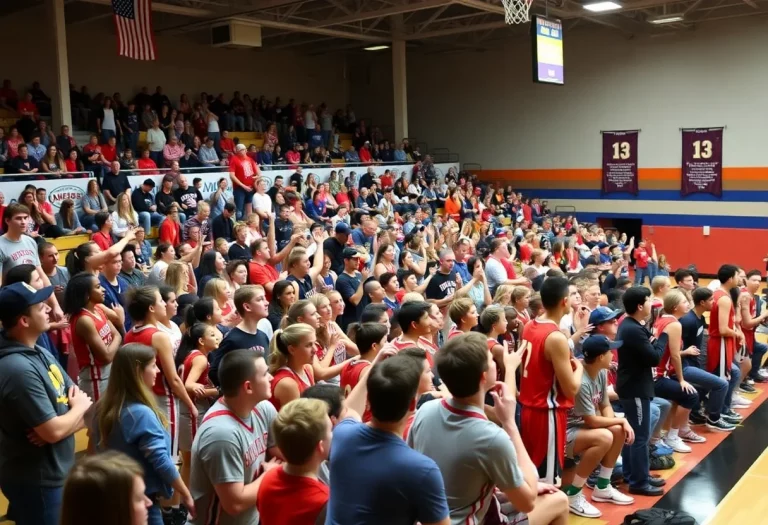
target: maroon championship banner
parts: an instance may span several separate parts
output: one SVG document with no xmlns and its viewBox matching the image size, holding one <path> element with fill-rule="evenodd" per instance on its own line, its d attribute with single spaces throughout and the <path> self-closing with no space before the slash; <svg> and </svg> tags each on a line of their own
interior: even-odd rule
<svg viewBox="0 0 768 525">
<path fill-rule="evenodd" d="M 639 131 L 602 131 L 603 144 L 602 167 L 602 193 L 631 193 L 637 195 L 638 191 L 638 139 Z"/>
<path fill-rule="evenodd" d="M 681 191 L 682 197 L 695 193 L 707 193 L 722 197 L 722 150 L 723 128 L 682 129 L 682 170 Z"/>
</svg>

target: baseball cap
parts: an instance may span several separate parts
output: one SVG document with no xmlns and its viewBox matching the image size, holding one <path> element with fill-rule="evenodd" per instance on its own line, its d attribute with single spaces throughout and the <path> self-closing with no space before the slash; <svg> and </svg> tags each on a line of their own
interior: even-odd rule
<svg viewBox="0 0 768 525">
<path fill-rule="evenodd" d="M 142 184 L 152 188 L 156 187 L 155 186 L 155 182 L 151 178 L 147 178 Z"/>
<path fill-rule="evenodd" d="M 621 347 L 623 343 L 622 341 L 612 341 L 603 335 L 590 335 L 582 344 L 582 351 L 585 358 L 594 359 L 607 352 Z"/>
<path fill-rule="evenodd" d="M 599 242 L 597 245 L 598 249 L 602 250 L 602 249 L 610 247 L 608 246 L 610 245 L 604 242 Z"/>
<path fill-rule="evenodd" d="M 240 151 L 244 151 L 247 149 L 245 145 L 243 144 L 238 144 L 235 149 L 238 153 Z"/>
<path fill-rule="evenodd" d="M 596 326 L 603 323 L 614 320 L 622 313 L 618 310 L 614 310 L 608 307 L 600 306 L 591 312 L 589 318 L 589 324 Z"/>
<path fill-rule="evenodd" d="M 335 227 L 334 231 L 336 232 L 334 233 L 345 234 L 350 234 L 351 232 L 349 225 L 348 225 L 344 222 L 338 222 Z"/>
<path fill-rule="evenodd" d="M 357 249 L 349 247 L 347 247 L 343 249 L 342 255 L 344 259 L 357 258 L 361 256 Z"/>
<path fill-rule="evenodd" d="M 30 285 L 24 282 L 18 282 L 7 286 L 0 288 L 0 304 L 4 305 L 3 311 L 17 313 L 22 312 L 31 306 L 45 301 L 52 295 L 54 288 L 50 286 L 37 290 Z"/>
</svg>

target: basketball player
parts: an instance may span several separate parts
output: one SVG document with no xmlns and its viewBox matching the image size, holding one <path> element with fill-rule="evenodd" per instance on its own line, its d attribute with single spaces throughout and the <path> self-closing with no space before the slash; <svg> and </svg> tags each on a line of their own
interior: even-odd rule
<svg viewBox="0 0 768 525">
<path fill-rule="evenodd" d="M 540 291 L 544 315 L 531 321 L 525 328 L 523 371 L 520 384 L 521 424 L 522 441 L 538 471 L 540 479 L 553 484 L 559 483 L 564 461 L 565 447 L 566 416 L 580 387 L 583 371 L 582 364 L 571 355 L 567 338 L 559 329 L 561 319 L 569 310 L 569 282 L 564 276 L 545 279 Z"/>
<path fill-rule="evenodd" d="M 715 291 L 713 297 L 714 301 L 710 316 L 709 335 L 707 350 L 707 370 L 730 381 L 735 374 L 740 376 L 739 367 L 733 364 L 736 348 L 744 343 L 744 335 L 735 327 L 735 312 L 730 290 L 737 285 L 738 268 L 733 265 L 727 264 L 720 267 L 717 274 L 720 285 Z M 731 401 L 729 395 L 725 402 Z M 733 392 L 729 388 L 729 393 Z"/>
</svg>

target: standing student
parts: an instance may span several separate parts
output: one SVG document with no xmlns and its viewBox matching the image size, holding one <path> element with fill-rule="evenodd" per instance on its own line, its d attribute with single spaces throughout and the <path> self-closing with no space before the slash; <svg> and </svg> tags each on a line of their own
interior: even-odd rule
<svg viewBox="0 0 768 525">
<path fill-rule="evenodd" d="M 417 521 L 425 525 L 447 525 L 451 524 L 443 480 L 438 466 L 433 460 L 407 446 L 401 438 L 411 410 L 415 409 L 417 392 L 423 370 L 412 356 L 393 356 L 371 367 L 366 381 L 368 400 L 372 416 L 371 423 L 365 425 L 349 417 L 337 424 L 333 432 L 334 445 L 330 457 L 330 497 L 325 524 L 365 523 L 369 525 L 411 525 Z"/>
<path fill-rule="evenodd" d="M 566 497 L 551 485 L 539 484 L 536 469 L 524 447 L 515 420 L 515 373 L 509 373 L 503 384 L 498 382 L 495 364 L 483 334 L 469 333 L 454 337 L 442 348 L 436 359 L 438 372 L 453 398 L 427 402 L 418 410 L 407 440 L 413 448 L 434 460 L 442 472 L 452 523 L 483 523 L 496 516 L 497 522 L 566 525 L 568 513 Z M 484 400 L 489 391 L 494 400 L 495 412 L 501 423 L 501 427 L 489 421 L 484 414 Z M 520 363 L 522 351 L 504 355 L 506 370 L 513 372 Z M 513 507 L 504 511 L 504 521 L 500 521 L 501 506 L 495 491 L 500 491 Z"/>
<path fill-rule="evenodd" d="M 448 309 L 448 315 L 454 325 L 448 333 L 447 341 L 463 333 L 467 333 L 477 326 L 479 318 L 478 311 L 472 299 L 465 297 L 454 299 Z"/>
<path fill-rule="evenodd" d="M 182 458 L 181 477 L 188 486 L 190 476 L 192 443 L 205 414 L 212 404 L 218 394 L 218 390 L 209 380 L 209 368 L 208 355 L 217 348 L 220 342 L 218 335 L 214 328 L 203 323 L 197 323 L 189 328 L 175 360 L 180 376 L 190 397 L 194 399 L 199 415 L 194 419 L 183 405 L 180 411 L 179 448 Z"/>
<path fill-rule="evenodd" d="M 237 349 L 247 349 L 260 352 L 265 356 L 269 356 L 269 339 L 266 334 L 257 327 L 258 323 L 263 319 L 267 318 L 269 305 L 264 288 L 258 285 L 244 285 L 235 292 L 234 299 L 235 309 L 243 320 L 231 330 L 227 334 L 210 357 L 211 367 L 210 375 L 213 379 L 214 384 L 218 384 L 218 368 L 222 358 L 228 353 Z"/>
<path fill-rule="evenodd" d="M 221 525 L 259 524 L 258 493 L 266 472 L 279 465 L 276 459 L 284 459 L 275 445 L 272 424 L 278 413 L 268 400 L 271 395 L 270 383 L 271 379 L 266 362 L 260 353 L 242 349 L 228 353 L 223 359 L 219 371 L 219 377 L 222 396 L 207 413 L 193 443 L 190 487 L 196 506 L 201 512 L 189 522 L 193 525 L 207 525 L 215 522 Z M 267 462 L 267 453 L 272 458 Z"/>
<path fill-rule="evenodd" d="M 531 320 L 525 328 L 525 337 L 528 342 L 524 349 L 526 353 L 520 386 L 521 422 L 521 436 L 541 479 L 551 484 L 560 478 L 564 464 L 567 414 L 580 387 L 583 371 L 582 363 L 571 356 L 567 338 L 559 329 L 561 319 L 569 310 L 569 282 L 564 276 L 545 279 L 540 290 L 542 304 L 545 312 L 542 317 Z M 544 440 L 541 436 L 552 436 L 554 439 Z"/>
<path fill-rule="evenodd" d="M 398 312 L 398 322 L 402 331 L 402 334 L 388 343 L 386 348 L 398 351 L 411 346 L 416 346 L 427 351 L 427 358 L 431 368 L 434 364 L 434 355 L 438 352 L 438 347 L 432 342 L 431 338 L 433 330 L 431 315 L 432 307 L 431 303 L 421 302 L 412 302 L 403 304 Z"/>
<path fill-rule="evenodd" d="M 757 304 L 759 300 L 757 296 L 762 280 L 762 273 L 758 270 L 751 270 L 746 275 L 746 281 L 744 290 L 741 295 L 739 302 L 739 307 L 741 319 L 741 328 L 744 335 L 744 341 L 747 353 L 751 361 L 751 369 L 745 382 L 750 381 L 760 383 L 768 382 L 768 379 L 762 369 L 762 358 L 768 350 L 768 346 L 755 339 L 755 329 L 768 318 L 768 309 L 757 315 Z"/>
<path fill-rule="evenodd" d="M 324 238 L 322 234 L 322 229 L 314 232 L 313 238 L 316 244 L 316 250 L 311 267 L 306 249 L 299 247 L 293 248 L 288 256 L 286 266 L 288 273 L 286 280 L 292 282 L 298 296 L 299 300 L 305 299 L 315 294 L 314 286 L 314 282 L 322 270 L 324 261 L 323 250 L 323 244 Z"/>
<path fill-rule="evenodd" d="M 70 280 L 65 291 L 66 314 L 70 316 L 70 322 L 72 329 L 72 342 L 80 370 L 78 378 L 79 387 L 97 402 L 106 390 L 111 368 L 111 363 L 122 341 L 121 335 L 102 310 L 106 292 L 96 277 L 88 273 L 80 273 Z"/>
<path fill-rule="evenodd" d="M 172 344 L 168 335 L 157 328 L 158 317 L 164 317 L 166 305 L 156 286 L 146 286 L 130 290 L 128 296 L 128 311 L 134 323 L 132 329 L 127 332 L 124 339 L 124 343 L 139 343 L 155 349 L 157 353 L 157 366 L 160 371 L 156 376 L 152 389 L 158 406 L 161 412 L 168 421 L 171 440 L 171 456 L 176 458 L 178 450 L 178 401 L 184 403 L 189 410 L 191 417 L 197 417 L 198 411 L 178 375 L 174 361 L 175 357 Z"/>
<path fill-rule="evenodd" d="M 332 423 L 328 414 L 328 404 L 318 399 L 296 399 L 282 408 L 273 423 L 276 444 L 285 458 L 285 463 L 267 472 L 264 476 L 257 495 L 257 507 L 259 511 L 261 525 L 294 525 L 305 524 L 310 525 L 324 521 L 325 509 L 329 496 L 329 488 L 318 479 L 318 471 L 329 455 L 332 437 Z"/>
<path fill-rule="evenodd" d="M 622 456 L 624 479 L 629 482 L 629 493 L 651 496 L 661 496 L 666 481 L 661 478 L 649 476 L 649 443 L 651 432 L 651 402 L 655 394 L 653 376 L 653 368 L 658 365 L 668 340 L 667 333 L 661 333 L 658 339 L 653 336 L 645 324 L 650 318 L 651 312 L 650 290 L 642 286 L 633 286 L 624 293 L 622 300 L 627 315 L 619 326 L 616 339 L 624 342 L 619 349 L 616 391 L 625 414 L 635 434 L 635 441 L 624 449 Z"/>
<path fill-rule="evenodd" d="M 159 373 L 156 363 L 156 353 L 153 348 L 142 344 L 126 344 L 116 353 L 112 373 L 106 393 L 95 407 L 95 417 L 90 430 L 91 444 L 98 450 L 115 450 L 125 453 L 144 466 L 145 493 L 154 503 L 149 509 L 149 525 L 163 525 L 163 520 L 159 498 L 170 498 L 176 490 L 189 512 L 194 516 L 195 508 L 191 495 L 181 478 L 173 460 L 170 437 L 167 430 L 168 420 L 158 406 L 151 390 Z"/>
<path fill-rule="evenodd" d="M 505 356 L 508 352 L 508 346 L 499 343 L 499 338 L 507 332 L 507 321 L 504 307 L 500 305 L 492 305 L 484 309 L 479 319 L 479 332 L 486 336 L 486 344 L 495 362 L 498 373 L 497 380 L 504 380 L 506 372 L 505 360 Z"/>
<path fill-rule="evenodd" d="M 316 350 L 316 336 L 315 329 L 305 323 L 297 323 L 274 333 L 270 350 L 270 373 L 273 377 L 271 384 L 272 395 L 271 402 L 278 411 L 283 404 L 299 397 L 305 389 L 315 384 L 315 379 L 312 365 Z"/>
<path fill-rule="evenodd" d="M 570 513 L 589 518 L 598 518 L 603 514 L 587 501 L 582 490 L 585 481 L 599 465 L 598 479 L 591 496 L 592 501 L 631 506 L 635 499 L 619 492 L 610 483 L 614 467 L 625 443 L 630 444 L 634 441 L 634 432 L 626 419 L 615 416 L 608 397 L 607 372 L 611 365 L 614 350 L 621 346 L 621 341 L 611 341 L 606 335 L 592 335 L 585 340 L 582 346 L 584 354 L 584 371 L 581 384 L 572 409 L 568 412 L 567 431 L 567 457 L 580 459 L 566 485 L 564 481 L 565 492 L 568 496 Z"/>
<path fill-rule="evenodd" d="M 49 278 L 42 269 L 35 240 L 29 236 L 25 234 L 30 216 L 29 208 L 25 204 L 12 203 L 6 207 L 3 217 L 5 233 L 0 238 L 0 270 L 3 278 L 11 268 L 23 264 L 31 264 L 35 266 L 38 274 L 46 287 L 51 285 Z M 63 313 L 54 293 L 46 300 L 50 307 L 55 321 L 63 319 Z"/>
<path fill-rule="evenodd" d="M 50 328 L 48 300 L 53 293 L 53 287 L 49 286 L 37 291 L 20 282 L 0 288 L 0 317 L 4 330 L 0 337 L 0 412 L 2 416 L 0 427 L 0 488 L 13 509 L 15 522 L 19 525 L 58 525 L 64 481 L 75 460 L 75 433 L 84 427 L 83 416 L 92 403 L 90 397 L 73 384 L 66 372 L 61 369 L 56 358 L 36 345 L 38 338 Z"/>
<path fill-rule="evenodd" d="M 376 323 L 364 323 L 350 325 L 350 334 L 360 353 L 360 360 L 345 363 L 340 374 L 340 385 L 347 398 L 364 375 L 365 371 L 371 366 L 376 357 L 386 344 L 387 340 L 388 328 L 384 325 Z M 371 413 L 367 406 L 362 415 L 362 420 L 367 423 L 371 418 Z"/>
<path fill-rule="evenodd" d="M 727 264 L 720 267 L 717 275 L 720 285 L 713 295 L 713 305 L 710 315 L 709 334 L 706 370 L 735 384 L 740 384 L 741 373 L 739 367 L 733 362 L 737 347 L 744 343 L 744 336 L 740 329 L 735 323 L 735 310 L 733 301 L 730 294 L 732 289 L 737 286 L 738 268 L 733 265 Z M 737 398 L 732 394 L 727 397 L 727 401 L 733 401 Z M 734 408 L 742 408 L 742 405 Z"/>
</svg>

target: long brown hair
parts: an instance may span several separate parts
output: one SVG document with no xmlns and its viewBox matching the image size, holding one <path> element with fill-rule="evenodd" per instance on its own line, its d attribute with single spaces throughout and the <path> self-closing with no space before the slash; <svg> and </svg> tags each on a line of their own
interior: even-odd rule
<svg viewBox="0 0 768 525">
<path fill-rule="evenodd" d="M 100 438 L 99 444 L 105 447 L 114 428 L 119 425 L 120 414 L 126 402 L 133 402 L 142 404 L 150 408 L 164 427 L 169 424 L 165 416 L 159 409 L 154 396 L 144 381 L 142 375 L 144 370 L 156 356 L 155 350 L 151 347 L 136 343 L 131 343 L 121 347 L 117 352 L 113 361 L 106 393 L 96 406 L 97 421 Z"/>
<path fill-rule="evenodd" d="M 60 525 L 98 525 L 104 523 L 105 516 L 109 516 L 109 524 L 114 525 L 131 525 L 133 521 L 133 494 L 135 479 L 144 477 L 144 472 L 139 463 L 122 453 L 114 451 L 108 451 L 101 454 L 85 457 L 76 463 L 69 473 L 64 486 Z"/>
<path fill-rule="evenodd" d="M 75 211 L 74 207 L 75 205 L 73 200 L 69 199 L 65 199 L 61 204 L 60 213 L 64 227 L 68 229 L 75 229 L 74 223 Z"/>
</svg>

